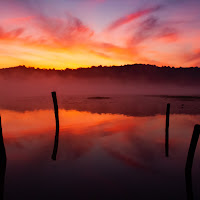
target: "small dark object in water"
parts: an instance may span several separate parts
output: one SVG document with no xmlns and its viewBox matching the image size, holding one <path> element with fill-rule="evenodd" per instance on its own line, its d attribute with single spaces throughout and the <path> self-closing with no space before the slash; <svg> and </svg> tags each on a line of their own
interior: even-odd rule
<svg viewBox="0 0 200 200">
<path fill-rule="evenodd" d="M 110 99 L 110 97 L 88 97 L 88 99 L 95 99 L 99 100 L 106 99 Z"/>
<path fill-rule="evenodd" d="M 178 99 L 184 101 L 199 101 L 200 100 L 200 96 L 174 96 L 164 95 L 160 95 L 161 98 L 174 99 Z"/>
</svg>

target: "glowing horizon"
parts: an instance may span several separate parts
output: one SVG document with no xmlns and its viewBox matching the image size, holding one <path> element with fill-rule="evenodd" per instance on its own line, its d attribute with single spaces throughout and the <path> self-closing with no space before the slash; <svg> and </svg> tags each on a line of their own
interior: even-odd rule
<svg viewBox="0 0 200 200">
<path fill-rule="evenodd" d="M 160 0 L 155 3 L 153 0 L 148 2 L 139 0 L 132 1 L 128 0 L 121 1 L 117 0 L 79 0 L 75 1 L 57 0 L 46 0 L 42 1 L 38 0 L 9 0 L 0 3 L 0 9 L 1 13 L 0 20 L 0 68 L 12 67 L 20 65 L 24 65 L 39 68 L 53 68 L 58 69 L 88 67 L 101 65 L 106 66 L 130 64 L 138 63 L 151 64 L 159 66 L 166 65 L 178 67 L 200 66 L 200 34 L 199 23 L 198 19 L 200 15 L 198 10 L 200 2 L 196 0 L 186 1 L 176 1 L 178 2 Z"/>
</svg>

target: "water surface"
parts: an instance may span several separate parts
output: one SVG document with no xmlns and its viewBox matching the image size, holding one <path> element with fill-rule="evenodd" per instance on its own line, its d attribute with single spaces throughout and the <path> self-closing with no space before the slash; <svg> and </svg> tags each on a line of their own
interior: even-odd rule
<svg viewBox="0 0 200 200">
<path fill-rule="evenodd" d="M 195 124 L 200 123 L 199 99 L 178 98 L 153 96 L 113 96 L 109 98 L 88 98 L 88 96 L 63 96 L 58 94 L 60 129 L 58 152 L 56 161 L 50 160 L 53 150 L 55 134 L 55 120 L 51 96 L 45 97 L 35 97 L 19 98 L 7 101 L 1 100 L 0 110 L 2 121 L 3 132 L 7 155 L 7 165 L 5 181 L 5 199 L 83 199 L 171 199 L 186 199 L 185 179 L 184 172 L 187 154 L 193 130 Z M 193 163 L 193 187 L 195 199 L 200 199 L 200 178 L 199 172 L 200 160 L 200 145 L 198 145 Z M 171 103 L 171 109 L 169 135 L 169 158 L 165 157 L 165 115 L 167 103 Z"/>
</svg>

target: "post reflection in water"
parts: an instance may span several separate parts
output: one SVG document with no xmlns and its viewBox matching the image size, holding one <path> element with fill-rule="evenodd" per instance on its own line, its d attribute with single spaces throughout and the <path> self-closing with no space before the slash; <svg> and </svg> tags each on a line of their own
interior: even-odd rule
<svg viewBox="0 0 200 200">
<path fill-rule="evenodd" d="M 192 180 L 192 176 L 191 171 L 187 172 L 185 174 L 186 187 L 187 199 L 188 200 L 193 200 L 194 199 L 193 195 L 194 197 L 193 193 Z"/>
<path fill-rule="evenodd" d="M 166 128 L 165 143 L 165 154 L 167 158 L 169 155 L 169 123 L 170 109 L 170 104 L 167 104 L 166 117 Z"/>
<path fill-rule="evenodd" d="M 0 199 L 4 200 L 2 199 L 4 199 L 4 183 L 5 179 L 6 167 L 6 161 L 7 161 L 5 148 L 3 138 L 2 130 L 1 121 L 1 116 L 0 119 Z"/>
</svg>

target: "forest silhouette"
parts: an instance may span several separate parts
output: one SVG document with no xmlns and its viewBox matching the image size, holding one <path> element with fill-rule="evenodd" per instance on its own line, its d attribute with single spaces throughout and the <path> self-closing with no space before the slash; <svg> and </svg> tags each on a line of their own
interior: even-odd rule
<svg viewBox="0 0 200 200">
<path fill-rule="evenodd" d="M 83 68 L 71 69 L 67 68 L 63 70 L 47 69 L 42 69 L 31 67 L 27 67 L 23 65 L 21 66 L 0 69 L 0 76 L 7 77 L 15 77 L 23 78 L 24 75 L 26 78 L 30 75 L 34 75 L 47 76 L 49 77 L 54 76 L 58 76 L 64 78 L 70 77 L 81 78 L 102 78 L 122 80 L 139 81 L 153 83 L 160 83 L 182 85 L 193 85 L 200 84 L 200 67 L 191 67 L 185 68 L 181 67 L 177 68 L 168 66 L 159 67 L 155 65 L 143 64 L 132 64 L 134 65 L 112 66 L 93 66 L 89 68 Z"/>
</svg>

